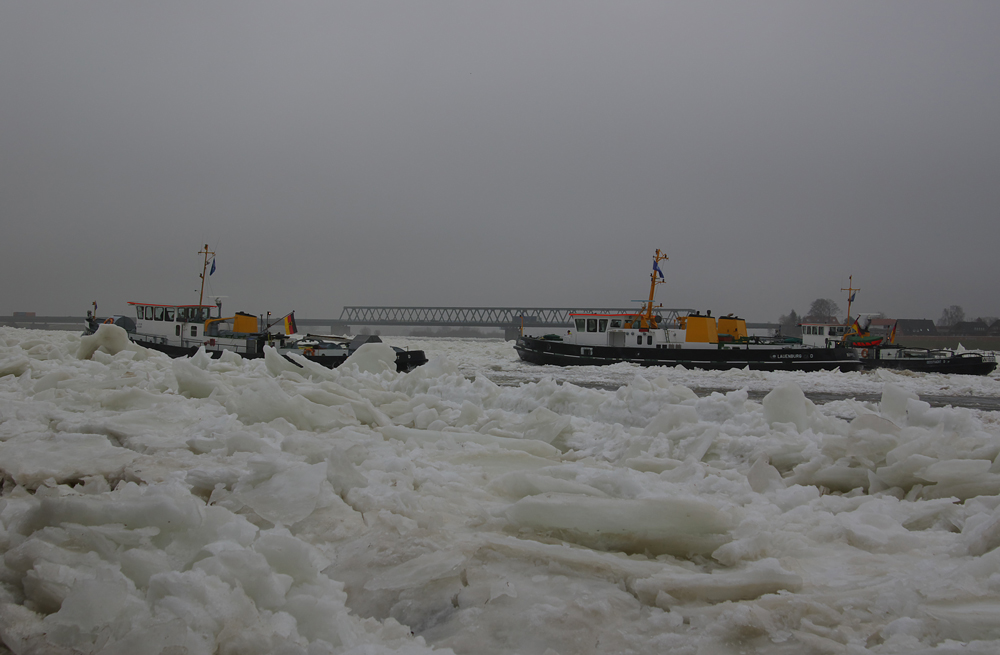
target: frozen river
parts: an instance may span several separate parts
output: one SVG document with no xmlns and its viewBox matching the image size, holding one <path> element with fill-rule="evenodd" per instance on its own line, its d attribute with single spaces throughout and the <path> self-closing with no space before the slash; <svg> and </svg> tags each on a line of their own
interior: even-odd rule
<svg viewBox="0 0 1000 655">
<path fill-rule="evenodd" d="M 391 338 L 392 344 L 425 350 L 431 362 L 408 375 L 390 371 L 391 350 L 368 347 L 341 369 L 297 368 L 279 357 L 174 360 L 123 343 L 109 330 L 89 341 L 72 334 L 0 328 L 0 638 L 15 653 L 517 653 L 547 655 L 578 653 L 997 653 L 1000 647 L 1000 378 L 897 373 L 776 373 L 616 367 L 560 369 L 521 364 L 509 342 L 485 340 Z"/>
</svg>

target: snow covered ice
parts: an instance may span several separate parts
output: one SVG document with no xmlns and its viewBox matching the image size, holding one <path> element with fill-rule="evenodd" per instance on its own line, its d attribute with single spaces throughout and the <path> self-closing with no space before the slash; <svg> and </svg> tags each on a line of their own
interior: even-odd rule
<svg viewBox="0 0 1000 655">
<path fill-rule="evenodd" d="M 476 340 L 393 340 L 427 351 L 430 363 L 406 375 L 393 371 L 391 348 L 369 348 L 335 371 L 301 360 L 301 369 L 272 352 L 262 359 L 192 357 L 178 360 L 128 344 L 114 327 L 92 336 L 0 328 L 0 637 L 13 653 L 539 653 L 941 653 L 1000 653 L 1000 411 L 931 405 L 922 396 L 1000 398 L 1000 378 L 892 373 L 813 373 L 707 372 L 619 365 L 605 368 L 555 369 L 522 365 L 508 342 Z M 840 395 L 827 403 L 809 399 L 826 392 Z"/>
</svg>

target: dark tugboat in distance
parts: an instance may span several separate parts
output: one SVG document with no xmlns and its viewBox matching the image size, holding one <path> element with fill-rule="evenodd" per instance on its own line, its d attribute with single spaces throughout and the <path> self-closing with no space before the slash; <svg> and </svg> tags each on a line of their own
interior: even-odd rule
<svg viewBox="0 0 1000 655">
<path fill-rule="evenodd" d="M 929 373 L 977 375 L 989 375 L 998 366 L 994 354 L 973 351 L 956 352 L 946 349 L 933 349 L 903 346 L 895 343 L 896 329 L 895 324 L 887 337 L 872 335 L 869 329 L 870 321 L 862 321 L 864 314 L 860 314 L 851 325 L 819 322 L 802 322 L 802 343 L 818 348 L 848 346 L 857 350 L 863 370 L 871 370 L 881 368 Z M 848 288 L 842 290 L 848 292 L 848 322 L 851 322 L 851 305 L 859 289 L 853 287 L 853 276 L 850 276 Z"/>
<path fill-rule="evenodd" d="M 200 254 L 204 254 L 201 294 L 197 305 L 174 305 L 128 302 L 135 314 L 114 316 L 104 320 L 125 329 L 131 341 L 141 346 L 162 352 L 174 358 L 190 356 L 203 349 L 213 358 L 218 358 L 228 351 L 250 359 L 263 357 L 267 346 L 275 348 L 278 353 L 298 365 L 289 355 L 294 354 L 329 368 L 336 368 L 364 344 L 382 342 L 377 335 L 360 335 L 353 338 L 323 335 L 298 334 L 293 312 L 270 323 L 247 313 L 237 312 L 231 316 L 223 316 L 221 301 L 213 305 L 204 303 L 204 282 L 212 253 L 206 244 Z M 427 362 L 423 350 L 405 350 L 393 346 L 397 371 L 409 371 Z M 102 325 L 96 317 L 96 303 L 92 312 L 88 310 L 85 334 L 93 334 Z M 271 332 L 271 327 L 283 323 L 284 332 Z M 213 257 L 212 262 L 212 273 L 215 269 Z"/>
</svg>

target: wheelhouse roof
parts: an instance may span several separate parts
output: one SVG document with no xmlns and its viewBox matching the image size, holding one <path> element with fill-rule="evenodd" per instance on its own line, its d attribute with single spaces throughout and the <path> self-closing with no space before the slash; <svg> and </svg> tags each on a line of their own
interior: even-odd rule
<svg viewBox="0 0 1000 655">
<path fill-rule="evenodd" d="M 188 308 L 215 308 L 217 305 L 203 305 L 193 304 L 183 305 L 161 304 L 127 301 L 129 305 L 137 305 L 159 307 Z"/>
</svg>

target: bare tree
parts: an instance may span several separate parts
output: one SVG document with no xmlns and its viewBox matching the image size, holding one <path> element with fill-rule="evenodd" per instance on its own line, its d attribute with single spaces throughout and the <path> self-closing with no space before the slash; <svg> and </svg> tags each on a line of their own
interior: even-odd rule
<svg viewBox="0 0 1000 655">
<path fill-rule="evenodd" d="M 941 316 L 937 322 L 937 326 L 949 327 L 965 320 L 965 316 L 963 308 L 957 305 L 953 305 L 944 309 Z"/>
<path fill-rule="evenodd" d="M 813 301 L 808 312 L 807 317 L 813 320 L 820 321 L 838 321 L 837 316 L 841 310 L 837 303 L 831 299 L 824 299 L 820 298 Z"/>
<path fill-rule="evenodd" d="M 780 331 L 782 335 L 789 336 L 801 336 L 801 328 L 799 325 L 801 322 L 801 317 L 792 309 L 789 314 L 781 316 L 778 321 L 780 326 Z"/>
</svg>

